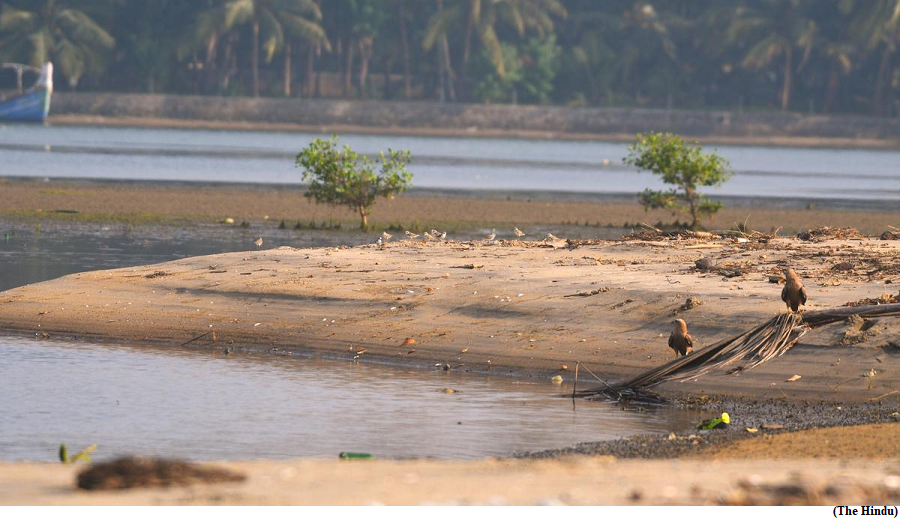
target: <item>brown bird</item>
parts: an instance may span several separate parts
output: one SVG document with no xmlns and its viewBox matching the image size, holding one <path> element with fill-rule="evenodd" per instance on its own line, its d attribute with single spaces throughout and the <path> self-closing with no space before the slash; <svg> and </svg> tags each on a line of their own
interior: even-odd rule
<svg viewBox="0 0 900 519">
<path fill-rule="evenodd" d="M 262 237 L 259 237 L 254 243 L 257 247 L 258 251 L 263 243 L 263 241 Z"/>
<path fill-rule="evenodd" d="M 804 287 L 797 273 L 791 267 L 787 267 L 783 270 L 786 280 L 785 285 L 782 291 L 781 298 L 785 303 L 793 312 L 797 312 L 800 305 L 805 305 L 807 299 L 807 295 Z"/>
<path fill-rule="evenodd" d="M 693 340 L 687 329 L 685 321 L 681 319 L 673 319 L 674 328 L 669 337 L 668 341 L 668 345 L 675 353 L 676 358 L 680 355 L 685 356 L 692 353 L 693 344 Z"/>
</svg>

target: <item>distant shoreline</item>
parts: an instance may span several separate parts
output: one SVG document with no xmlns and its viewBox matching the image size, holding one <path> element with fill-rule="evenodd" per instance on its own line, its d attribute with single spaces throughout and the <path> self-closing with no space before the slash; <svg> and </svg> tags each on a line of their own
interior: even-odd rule
<svg viewBox="0 0 900 519">
<path fill-rule="evenodd" d="M 85 115 L 50 115 L 49 124 L 60 126 L 91 126 L 233 131 L 286 132 L 337 134 L 390 135 L 459 138 L 497 138 L 535 140 L 591 141 L 625 143 L 634 142 L 634 133 L 585 133 L 483 128 L 471 129 L 410 127 L 376 127 L 346 124 L 312 125 L 285 123 L 238 121 L 190 120 L 156 117 L 142 117 L 126 116 L 116 117 Z M 700 136 L 684 135 L 688 140 L 695 140 L 705 145 L 721 145 L 767 147 L 859 149 L 890 150 L 900 149 L 900 140 L 865 138 L 782 136 L 739 136 L 717 135 Z"/>
<path fill-rule="evenodd" d="M 578 140 L 618 142 L 631 142 L 637 133 L 649 131 L 672 132 L 710 144 L 735 145 L 884 149 L 900 149 L 900 119 L 863 116 L 802 114 L 794 112 L 759 112 L 711 110 L 665 110 L 661 109 L 448 103 L 413 101 L 384 101 L 230 97 L 180 95 L 62 92 L 54 96 L 49 122 L 55 124 L 256 131 L 299 131 L 452 137 Z"/>
</svg>

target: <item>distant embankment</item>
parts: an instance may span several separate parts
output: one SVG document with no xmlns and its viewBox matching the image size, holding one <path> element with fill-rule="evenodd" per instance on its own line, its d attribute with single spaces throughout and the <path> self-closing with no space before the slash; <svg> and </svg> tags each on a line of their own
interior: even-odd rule
<svg viewBox="0 0 900 519">
<path fill-rule="evenodd" d="M 52 100 L 51 123 L 131 124 L 161 126 L 273 129 L 303 128 L 321 130 L 416 134 L 523 136 L 532 137 L 632 139 L 635 133 L 652 130 L 675 132 L 713 142 L 738 142 L 751 144 L 854 145 L 881 147 L 900 147 L 900 119 L 848 116 L 808 115 L 774 112 L 763 113 L 615 108 L 575 108 L 551 106 L 524 106 L 421 102 L 347 101 L 308 99 L 265 99 L 192 96 L 84 93 L 57 93 Z"/>
</svg>

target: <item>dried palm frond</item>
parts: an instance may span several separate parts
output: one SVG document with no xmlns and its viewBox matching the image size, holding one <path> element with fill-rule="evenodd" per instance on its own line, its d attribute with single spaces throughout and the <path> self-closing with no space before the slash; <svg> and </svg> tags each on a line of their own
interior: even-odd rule
<svg viewBox="0 0 900 519">
<path fill-rule="evenodd" d="M 625 399 L 646 394 L 642 390 L 664 382 L 678 380 L 694 380 L 718 368 L 722 368 L 738 362 L 744 362 L 726 373 L 747 371 L 784 354 L 810 329 L 844 320 L 851 316 L 872 317 L 900 316 L 900 303 L 847 307 L 829 310 L 808 312 L 801 315 L 791 313 L 781 314 L 762 324 L 733 338 L 724 340 L 684 357 L 678 358 L 623 382 L 576 392 L 574 396 L 587 397 L 601 396 Z"/>
</svg>

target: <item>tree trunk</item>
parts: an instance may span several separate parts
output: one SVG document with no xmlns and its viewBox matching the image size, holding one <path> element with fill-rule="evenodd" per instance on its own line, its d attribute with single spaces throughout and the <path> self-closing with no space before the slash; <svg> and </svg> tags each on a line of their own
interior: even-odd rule
<svg viewBox="0 0 900 519">
<path fill-rule="evenodd" d="M 454 85 L 454 76 L 450 59 L 449 47 L 446 34 L 443 34 L 441 38 L 441 46 L 443 57 L 443 63 L 446 73 L 446 81 L 445 83 L 448 91 L 447 93 L 450 100 L 455 102 L 456 97 Z"/>
<path fill-rule="evenodd" d="M 472 18 L 472 11 L 471 2 L 465 31 L 463 52 L 460 73 L 460 79 L 458 87 L 459 93 L 461 98 L 467 98 L 469 89 L 468 64 L 470 59 L 472 33 L 474 25 L 474 22 Z"/>
<path fill-rule="evenodd" d="M 252 57 L 253 88 L 253 97 L 259 97 L 259 24 L 258 20 L 254 18 L 252 28 L 253 34 Z"/>
<path fill-rule="evenodd" d="M 292 44 L 288 41 L 285 46 L 284 80 L 284 97 L 291 97 L 292 76 L 291 71 L 291 60 Z"/>
<path fill-rule="evenodd" d="M 216 55 L 218 38 L 218 34 L 214 33 L 207 41 L 205 69 L 205 81 L 204 90 L 207 94 L 211 94 L 215 83 L 216 63 Z"/>
<path fill-rule="evenodd" d="M 315 61 L 315 46 L 311 44 L 309 46 L 306 65 L 306 70 L 304 80 L 304 88 L 302 94 L 305 97 L 312 97 L 314 92 Z"/>
<path fill-rule="evenodd" d="M 368 215 L 365 207 L 361 205 L 359 207 L 359 212 L 361 219 L 361 229 L 368 229 Z"/>
<path fill-rule="evenodd" d="M 840 81 L 840 76 L 837 65 L 833 63 L 829 76 L 827 87 L 827 95 L 824 107 L 824 111 L 827 113 L 833 112 L 836 104 Z"/>
<path fill-rule="evenodd" d="M 347 98 L 349 97 L 352 84 L 352 67 L 354 55 L 354 48 L 350 43 L 350 39 L 348 36 L 347 45 L 345 45 L 346 51 L 346 60 L 343 85 L 343 97 Z"/>
<path fill-rule="evenodd" d="M 405 20 L 402 13 L 398 13 L 400 25 L 402 47 L 402 51 L 404 67 L 404 93 L 406 99 L 410 99 L 412 95 L 410 64 L 410 56 L 406 25 Z"/>
<path fill-rule="evenodd" d="M 695 230 L 699 228 L 699 222 L 698 213 L 696 205 L 696 194 L 692 189 L 685 187 L 685 195 L 689 203 L 690 212 L 692 220 L 691 229 Z"/>
<path fill-rule="evenodd" d="M 369 63 L 372 56 L 374 41 L 373 37 L 369 36 L 365 36 L 359 39 L 358 44 L 360 52 L 360 57 L 361 61 L 358 81 L 359 87 L 359 97 L 363 98 L 367 97 L 367 82 L 369 70 Z"/>
<path fill-rule="evenodd" d="M 873 115 L 885 115 L 885 93 L 889 66 L 892 49 L 890 44 L 886 44 L 882 53 L 876 78 L 876 87 L 872 105 Z"/>
<path fill-rule="evenodd" d="M 785 48 L 783 88 L 781 96 L 781 110 L 784 111 L 788 110 L 790 101 L 792 82 L 792 61 L 793 47 L 789 42 Z"/>
</svg>

